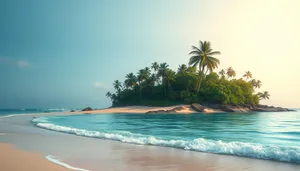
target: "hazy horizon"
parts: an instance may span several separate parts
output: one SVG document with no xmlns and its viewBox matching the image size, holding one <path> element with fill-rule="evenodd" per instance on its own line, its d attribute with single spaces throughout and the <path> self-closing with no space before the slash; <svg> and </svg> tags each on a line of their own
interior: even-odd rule
<svg viewBox="0 0 300 171">
<path fill-rule="evenodd" d="M 135 0 L 125 1 L 86 1 L 74 0 L 70 1 L 30 0 L 25 2 L 20 0 L 5 0 L 0 2 L 0 19 L 1 23 L 0 32 L 0 108 L 78 108 L 89 106 L 96 108 L 107 107 L 111 104 L 109 99 L 105 97 L 105 93 L 112 90 L 112 84 L 114 80 L 124 81 L 125 75 L 131 72 L 135 73 L 146 66 L 150 66 L 152 62 L 167 62 L 172 69 L 177 69 L 179 64 L 187 64 L 192 44 L 198 46 L 199 40 L 210 41 L 214 50 L 221 51 L 221 55 L 217 56 L 221 63 L 217 71 L 231 67 L 237 72 L 237 78 L 241 77 L 245 71 L 251 71 L 254 78 L 262 81 L 262 86 L 258 91 L 268 91 L 271 95 L 269 100 L 262 100 L 261 104 L 296 108 L 300 108 L 300 73 L 299 68 L 300 58 L 300 1 L 294 0 L 281 1 L 263 0 L 248 1 L 244 0 L 233 0 L 225 1 L 219 0 L 177 1 L 139 1 Z"/>
</svg>

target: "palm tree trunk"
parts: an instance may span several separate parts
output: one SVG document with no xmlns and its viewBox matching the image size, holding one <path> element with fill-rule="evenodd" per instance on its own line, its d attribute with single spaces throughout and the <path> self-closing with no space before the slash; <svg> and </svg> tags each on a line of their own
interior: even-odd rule
<svg viewBox="0 0 300 171">
<path fill-rule="evenodd" d="M 172 92 L 172 87 L 169 80 L 168 81 L 168 85 Z"/>
<path fill-rule="evenodd" d="M 164 89 L 165 97 L 167 96 L 166 90 L 166 86 L 164 78 L 163 79 L 163 85 Z"/>
<path fill-rule="evenodd" d="M 196 93 L 197 95 L 201 87 L 202 80 L 202 76 L 201 74 L 199 81 L 197 91 Z"/>
<path fill-rule="evenodd" d="M 200 69 L 199 75 L 200 73 L 200 78 L 197 90 L 196 94 L 198 94 L 199 91 L 201 87 L 202 79 L 203 81 L 203 76 L 204 66 L 198 68 Z M 202 71 L 201 69 L 202 67 Z"/>
</svg>

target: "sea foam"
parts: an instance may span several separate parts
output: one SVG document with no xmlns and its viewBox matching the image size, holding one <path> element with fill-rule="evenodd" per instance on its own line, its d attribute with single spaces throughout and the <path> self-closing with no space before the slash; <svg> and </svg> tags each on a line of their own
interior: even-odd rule
<svg viewBox="0 0 300 171">
<path fill-rule="evenodd" d="M 35 122 L 37 127 L 76 135 L 81 136 L 97 138 L 114 140 L 127 143 L 146 145 L 151 145 L 171 147 L 178 148 L 186 150 L 190 150 L 204 152 L 233 155 L 242 156 L 253 158 L 266 159 L 296 163 L 300 163 L 300 147 L 288 147 L 272 145 L 265 145 L 253 143 L 237 142 L 225 142 L 221 141 L 209 140 L 202 138 L 195 139 L 190 141 L 180 140 L 168 140 L 160 139 L 156 137 L 152 136 L 141 136 L 141 134 L 128 133 L 122 134 L 122 132 L 116 133 L 107 133 L 95 131 L 92 131 L 57 125 L 50 123 L 45 123 L 48 121 L 44 118 L 37 118 L 32 122 Z"/>
<path fill-rule="evenodd" d="M 62 162 L 55 157 L 56 156 L 49 155 L 45 157 L 45 158 L 51 162 L 64 167 L 68 169 L 79 171 L 90 171 L 88 170 L 74 167 Z"/>
</svg>

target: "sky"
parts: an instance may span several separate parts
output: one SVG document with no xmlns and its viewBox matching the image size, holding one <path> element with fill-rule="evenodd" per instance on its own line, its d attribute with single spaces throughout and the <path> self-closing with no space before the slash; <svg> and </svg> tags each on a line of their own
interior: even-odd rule
<svg viewBox="0 0 300 171">
<path fill-rule="evenodd" d="M 231 67 L 237 72 L 237 77 L 241 77 L 245 71 L 251 70 L 254 78 L 262 80 L 262 86 L 259 91 L 267 90 L 271 95 L 271 99 L 262 101 L 261 104 L 289 107 L 300 107 L 300 10 L 300 1 L 296 0 L 174 0 L 153 0 L 149 1 L 131 0 L 42 0 L 0 0 L 0 108 L 79 108 L 89 106 L 96 108 L 107 107 L 111 105 L 110 100 L 105 97 L 105 93 L 112 90 L 112 82 L 118 79 L 123 81 L 126 74 L 151 65 L 155 61 L 168 63 L 172 69 L 176 69 L 179 64 L 188 63 L 190 50 L 192 45 L 198 45 L 199 40 L 210 41 L 214 50 L 221 51 L 219 69 Z"/>
</svg>

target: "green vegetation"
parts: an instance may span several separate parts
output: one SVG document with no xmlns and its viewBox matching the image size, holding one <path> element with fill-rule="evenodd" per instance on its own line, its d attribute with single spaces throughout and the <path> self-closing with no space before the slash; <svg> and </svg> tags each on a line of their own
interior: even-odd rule
<svg viewBox="0 0 300 171">
<path fill-rule="evenodd" d="M 269 99 L 270 95 L 267 91 L 255 94 L 255 89 L 259 89 L 262 84 L 260 80 L 252 79 L 252 75 L 250 71 L 245 72 L 242 78 L 236 79 L 236 73 L 231 66 L 227 70 L 222 69 L 218 73 L 214 72 L 220 63 L 219 59 L 213 56 L 220 54 L 220 51 L 212 51 L 210 42 L 204 41 L 205 42 L 200 41 L 199 47 L 193 46 L 190 55 L 189 66 L 183 64 L 178 67 L 177 72 L 170 69 L 168 63 L 163 63 L 159 64 L 155 61 L 151 66 L 139 70 L 136 75 L 133 73 L 126 74 L 124 83 L 122 83 L 118 80 L 114 81 L 113 86 L 115 90 L 115 93 L 107 92 L 106 96 L 112 100 L 113 106 L 137 105 L 158 106 L 168 106 L 178 104 L 205 103 L 239 105 L 243 105 L 254 106 L 258 104 L 260 99 Z"/>
</svg>

